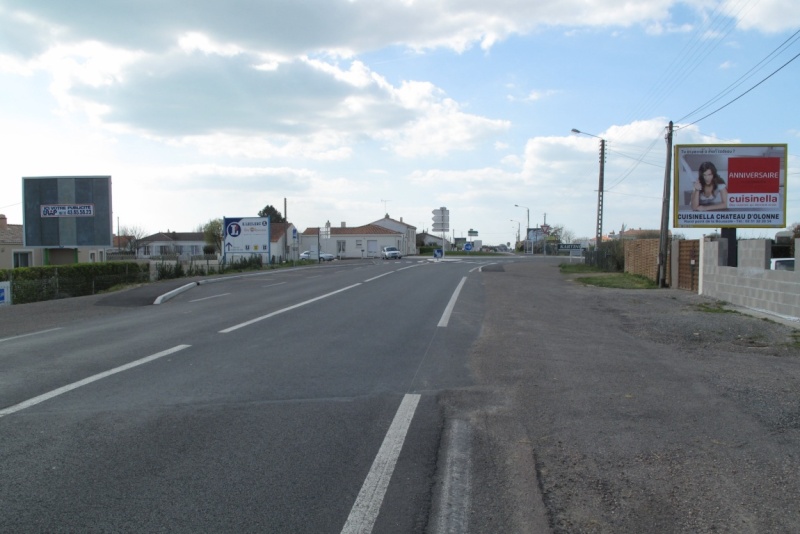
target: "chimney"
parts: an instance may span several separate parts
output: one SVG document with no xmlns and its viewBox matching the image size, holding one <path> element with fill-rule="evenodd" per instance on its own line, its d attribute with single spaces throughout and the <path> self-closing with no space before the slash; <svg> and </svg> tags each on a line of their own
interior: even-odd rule
<svg viewBox="0 0 800 534">
<path fill-rule="evenodd" d="M 343 221 L 341 223 L 341 228 L 346 228 L 346 223 L 347 222 Z"/>
<path fill-rule="evenodd" d="M 5 215 L 4 214 L 0 214 L 0 230 L 3 230 L 7 228 L 7 219 Z"/>
</svg>

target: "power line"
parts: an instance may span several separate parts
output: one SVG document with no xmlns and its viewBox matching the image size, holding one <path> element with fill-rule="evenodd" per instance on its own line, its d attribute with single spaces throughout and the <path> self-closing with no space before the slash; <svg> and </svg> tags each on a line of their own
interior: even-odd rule
<svg viewBox="0 0 800 534">
<path fill-rule="evenodd" d="M 691 123 L 683 125 L 675 130 L 682 129 L 695 124 L 715 114 L 741 98 L 765 82 L 800 56 L 800 53 L 799 53 L 785 63 L 780 67 L 746 91 L 724 105 L 718 108 L 712 112 Z"/>
<path fill-rule="evenodd" d="M 713 98 L 707 102 L 676 121 L 680 123 L 709 106 L 718 101 L 738 87 L 743 84 L 745 80 L 753 76 L 757 71 L 762 69 L 766 63 L 771 62 L 770 58 L 774 58 L 781 51 L 800 39 L 800 30 L 788 38 L 775 49 L 725 89 L 719 93 Z"/>
</svg>

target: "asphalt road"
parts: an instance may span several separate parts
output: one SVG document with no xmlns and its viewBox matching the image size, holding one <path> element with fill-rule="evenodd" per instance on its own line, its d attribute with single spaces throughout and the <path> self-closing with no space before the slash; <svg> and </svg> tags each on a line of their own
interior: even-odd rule
<svg viewBox="0 0 800 534">
<path fill-rule="evenodd" d="M 148 286 L 110 295 L 0 308 L 0 531 L 7 532 L 680 532 L 800 532 L 800 338 L 794 326 L 741 313 L 719 313 L 718 303 L 678 290 L 624 291 L 586 287 L 558 273 L 556 258 L 519 258 L 435 263 L 412 260 L 329 265 L 266 273 L 196 286 L 155 307 L 147 302 L 187 281 Z"/>
</svg>

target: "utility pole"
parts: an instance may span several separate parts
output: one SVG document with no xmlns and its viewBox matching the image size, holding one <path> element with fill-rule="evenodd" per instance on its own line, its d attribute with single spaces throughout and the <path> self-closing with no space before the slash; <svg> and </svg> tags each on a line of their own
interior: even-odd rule
<svg viewBox="0 0 800 534">
<path fill-rule="evenodd" d="M 598 194 L 597 219 L 596 251 L 598 250 L 602 242 L 603 210 L 604 177 L 605 149 L 606 151 L 606 140 L 602 138 L 600 140 L 600 156 L 599 171 Z"/>
<path fill-rule="evenodd" d="M 659 287 L 667 287 L 666 279 L 667 265 L 668 227 L 669 217 L 671 172 L 673 131 L 673 122 L 669 121 L 667 133 L 665 136 L 667 146 L 663 196 L 662 199 L 662 210 L 658 262 L 658 277 Z"/>
</svg>

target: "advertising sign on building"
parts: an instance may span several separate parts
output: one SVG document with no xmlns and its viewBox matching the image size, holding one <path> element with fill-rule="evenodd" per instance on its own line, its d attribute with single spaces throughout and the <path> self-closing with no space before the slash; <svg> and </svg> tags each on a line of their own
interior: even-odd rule
<svg viewBox="0 0 800 534">
<path fill-rule="evenodd" d="M 23 199 L 23 242 L 26 247 L 74 248 L 79 247 L 112 247 L 113 226 L 112 215 L 111 176 L 63 176 L 61 177 L 22 177 Z"/>
<path fill-rule="evenodd" d="M 674 157 L 674 215 L 673 226 L 677 228 L 784 228 L 786 224 L 786 206 L 787 144 L 742 145 L 676 145 Z"/>
<path fill-rule="evenodd" d="M 270 251 L 270 229 L 269 218 L 253 217 L 255 218 L 238 218 L 223 218 L 224 232 L 224 252 L 227 254 L 264 254 L 269 255 Z"/>
</svg>

